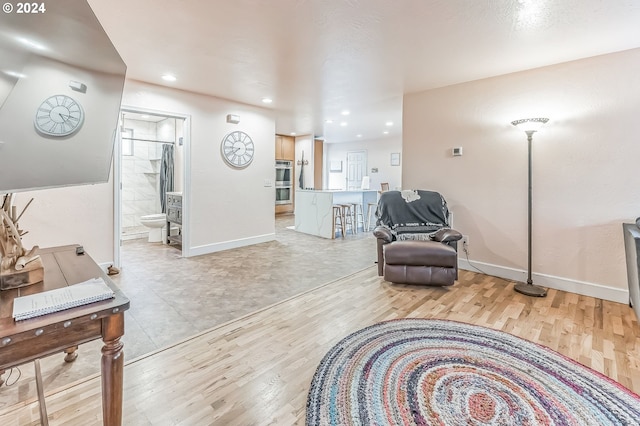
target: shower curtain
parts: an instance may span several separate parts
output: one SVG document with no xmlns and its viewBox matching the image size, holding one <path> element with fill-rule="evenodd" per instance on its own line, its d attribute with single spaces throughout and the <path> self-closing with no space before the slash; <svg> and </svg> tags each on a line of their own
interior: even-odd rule
<svg viewBox="0 0 640 426">
<path fill-rule="evenodd" d="M 166 193 L 173 191 L 174 187 L 174 144 L 162 144 L 162 156 L 160 170 L 160 183 L 159 181 L 160 199 L 162 213 L 166 213 Z"/>
</svg>

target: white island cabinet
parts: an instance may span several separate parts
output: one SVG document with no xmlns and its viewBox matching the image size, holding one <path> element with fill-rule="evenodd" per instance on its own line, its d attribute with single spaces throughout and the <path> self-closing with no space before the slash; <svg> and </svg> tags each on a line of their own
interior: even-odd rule
<svg viewBox="0 0 640 426">
<path fill-rule="evenodd" d="M 333 229 L 333 212 L 332 208 L 334 204 L 355 203 L 360 203 L 363 207 L 363 215 L 366 215 L 368 203 L 376 203 L 378 193 L 374 190 L 360 190 L 356 191 L 334 190 L 304 190 L 296 189 L 295 208 L 295 230 L 301 232 L 326 238 L 334 238 Z M 366 216 L 364 220 L 366 224 Z"/>
</svg>

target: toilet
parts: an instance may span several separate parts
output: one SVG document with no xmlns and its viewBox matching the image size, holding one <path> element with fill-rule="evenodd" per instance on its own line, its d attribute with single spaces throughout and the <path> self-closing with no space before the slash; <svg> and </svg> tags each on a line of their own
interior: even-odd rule
<svg viewBox="0 0 640 426">
<path fill-rule="evenodd" d="M 148 242 L 163 242 L 163 228 L 166 226 L 167 222 L 166 214 L 152 214 L 150 215 L 141 216 L 140 221 L 143 225 L 149 228 L 149 233 Z"/>
</svg>

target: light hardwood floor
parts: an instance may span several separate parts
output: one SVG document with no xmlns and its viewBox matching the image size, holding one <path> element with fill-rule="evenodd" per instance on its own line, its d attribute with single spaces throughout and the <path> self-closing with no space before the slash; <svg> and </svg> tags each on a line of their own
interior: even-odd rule
<svg viewBox="0 0 640 426">
<path fill-rule="evenodd" d="M 217 327 L 176 345 L 128 363 L 125 368 L 124 425 L 285 425 L 304 424 L 307 391 L 315 369 L 324 354 L 341 339 L 350 333 L 379 321 L 405 317 L 439 318 L 466 322 L 502 330 L 550 347 L 616 380 L 636 393 L 640 392 L 640 327 L 632 310 L 629 306 L 550 289 L 547 298 L 531 298 L 514 292 L 512 282 L 462 270 L 459 281 L 451 288 L 435 288 L 389 284 L 378 277 L 374 266 L 314 289 L 267 308 Z M 47 401 L 51 424 L 82 425 L 100 424 L 100 381 L 94 377 L 73 386 L 48 392 Z M 0 411 L 0 425 L 38 425 L 38 406 L 32 399 Z"/>
</svg>

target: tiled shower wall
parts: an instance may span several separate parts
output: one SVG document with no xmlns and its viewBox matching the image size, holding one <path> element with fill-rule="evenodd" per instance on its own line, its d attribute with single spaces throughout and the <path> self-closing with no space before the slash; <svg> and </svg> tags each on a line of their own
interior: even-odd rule
<svg viewBox="0 0 640 426">
<path fill-rule="evenodd" d="M 122 155 L 122 223 L 123 233 L 145 232 L 146 228 L 140 223 L 140 217 L 147 214 L 161 213 L 159 190 L 159 175 L 162 152 L 162 143 L 142 141 L 138 140 L 130 141 L 123 140 L 123 148 L 122 152 L 126 152 L 125 145 L 131 143 L 131 155 Z M 175 119 L 166 119 L 157 123 L 137 120 L 125 119 L 123 123 L 123 128 L 133 130 L 133 138 L 138 139 L 157 140 L 161 141 L 174 142 L 175 136 Z"/>
</svg>

